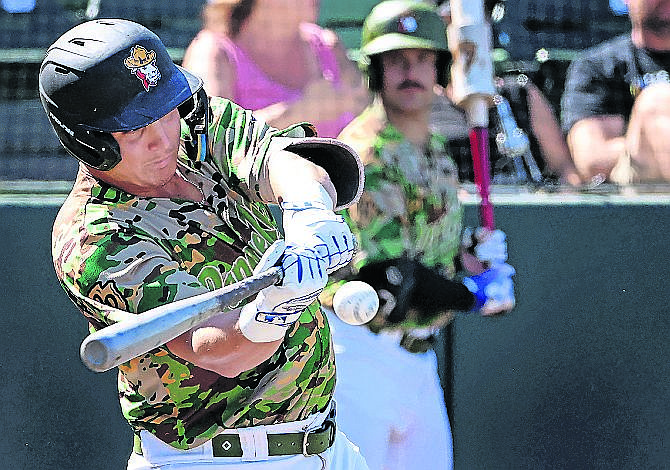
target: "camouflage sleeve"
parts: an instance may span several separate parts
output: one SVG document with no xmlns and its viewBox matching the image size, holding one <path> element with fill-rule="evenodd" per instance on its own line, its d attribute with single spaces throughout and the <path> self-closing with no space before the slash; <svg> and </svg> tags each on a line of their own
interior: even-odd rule
<svg viewBox="0 0 670 470">
<path fill-rule="evenodd" d="M 254 117 L 252 112 L 244 109 L 227 100 L 220 98 L 212 98 L 211 105 L 213 118 L 209 133 L 211 142 L 211 160 L 231 188 L 252 200 L 267 202 L 261 195 L 261 188 L 268 183 L 267 157 L 276 151 L 285 150 L 292 152 L 324 168 L 328 173 L 338 193 L 337 208 L 344 208 L 358 200 L 363 190 L 363 167 L 357 154 L 351 147 L 337 140 L 317 137 L 315 128 L 309 123 L 298 123 L 280 130 L 268 126 L 265 122 Z"/>
<path fill-rule="evenodd" d="M 265 163 L 272 141 L 276 137 L 289 137 L 298 138 L 314 135 L 313 127 L 306 123 L 300 123 L 283 130 L 277 130 L 253 115 L 252 111 L 247 110 L 224 98 L 213 97 L 210 102 L 212 117 L 209 132 L 211 154 L 207 157 L 227 181 L 229 186 L 252 200 L 259 201 L 263 200 L 260 195 L 260 187 L 267 179 L 267 169 Z"/>
<path fill-rule="evenodd" d="M 208 291 L 206 286 L 171 257 L 169 253 L 154 240 L 137 233 L 120 230 L 107 231 L 95 241 L 93 250 L 80 267 L 81 273 L 76 277 L 72 277 L 72 288 L 68 290 L 76 304 L 82 309 L 95 330 L 126 319 L 129 313 L 140 313 L 170 302 Z"/>
</svg>

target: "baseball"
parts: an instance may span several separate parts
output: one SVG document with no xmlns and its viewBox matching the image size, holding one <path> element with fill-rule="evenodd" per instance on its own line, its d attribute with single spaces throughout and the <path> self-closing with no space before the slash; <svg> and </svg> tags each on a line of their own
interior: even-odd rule
<svg viewBox="0 0 670 470">
<path fill-rule="evenodd" d="M 360 281 L 349 281 L 338 289 L 333 298 L 333 308 L 338 317 L 346 323 L 354 325 L 361 325 L 370 321 L 377 313 L 379 306 L 379 299 L 375 290 L 367 283 Z"/>
</svg>

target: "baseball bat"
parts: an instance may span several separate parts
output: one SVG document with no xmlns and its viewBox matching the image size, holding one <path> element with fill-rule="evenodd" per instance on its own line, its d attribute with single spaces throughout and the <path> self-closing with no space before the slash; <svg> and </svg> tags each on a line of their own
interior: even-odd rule
<svg viewBox="0 0 670 470">
<path fill-rule="evenodd" d="M 482 225 L 490 229 L 494 229 L 493 207 L 490 200 L 490 172 L 488 134 L 489 119 L 488 110 L 492 103 L 495 90 L 493 79 L 493 66 L 491 52 L 491 28 L 485 20 L 484 5 L 483 0 L 452 0 L 450 4 L 452 20 L 447 29 L 453 61 L 451 69 L 454 102 L 465 109 L 470 129 L 470 138 L 475 184 L 481 199 L 480 206 L 480 217 Z"/>
<path fill-rule="evenodd" d="M 240 302 L 267 287 L 280 283 L 283 275 L 281 267 L 275 266 L 265 271 L 219 289 L 166 304 L 133 316 L 129 319 L 111 325 L 89 335 L 82 343 L 80 349 L 80 356 L 84 364 L 90 369 L 96 372 L 104 372 L 159 347 L 201 323 L 223 311 L 236 307 Z"/>
<path fill-rule="evenodd" d="M 473 127 L 470 131 L 469 135 L 473 162 L 474 180 L 480 197 L 480 204 L 479 208 L 481 225 L 490 230 L 495 229 L 493 206 L 490 200 L 490 152 L 488 142 L 488 127 Z"/>
</svg>

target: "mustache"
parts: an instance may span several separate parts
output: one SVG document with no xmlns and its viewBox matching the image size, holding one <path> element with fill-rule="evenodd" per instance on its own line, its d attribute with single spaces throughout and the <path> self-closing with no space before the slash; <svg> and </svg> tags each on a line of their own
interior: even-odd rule
<svg viewBox="0 0 670 470">
<path fill-rule="evenodd" d="M 664 18 L 654 17 L 650 17 L 642 20 L 642 26 L 646 29 L 652 32 L 659 34 L 665 34 L 670 33 L 670 20 Z"/>
<path fill-rule="evenodd" d="M 401 90 L 409 88 L 416 88 L 425 89 L 425 88 L 421 83 L 411 80 L 405 80 L 398 86 L 398 90 Z"/>
</svg>

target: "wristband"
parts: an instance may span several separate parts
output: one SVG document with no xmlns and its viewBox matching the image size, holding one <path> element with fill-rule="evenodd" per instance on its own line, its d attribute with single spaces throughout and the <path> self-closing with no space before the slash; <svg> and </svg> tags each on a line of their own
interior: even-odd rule
<svg viewBox="0 0 670 470">
<path fill-rule="evenodd" d="M 272 342 L 282 339 L 290 326 L 297 320 L 300 314 L 277 314 L 270 312 L 258 312 L 254 301 L 242 307 L 238 322 L 241 333 L 249 340 L 253 342 L 260 343 Z"/>
<path fill-rule="evenodd" d="M 313 208 L 318 208 L 333 211 L 334 205 L 333 201 L 326 189 L 320 183 L 313 181 L 302 186 L 304 187 L 303 191 L 299 198 L 284 200 L 280 205 L 283 210 L 303 210 Z"/>
</svg>

